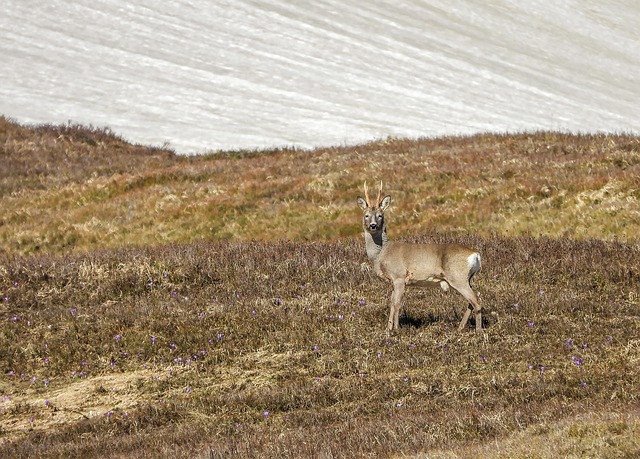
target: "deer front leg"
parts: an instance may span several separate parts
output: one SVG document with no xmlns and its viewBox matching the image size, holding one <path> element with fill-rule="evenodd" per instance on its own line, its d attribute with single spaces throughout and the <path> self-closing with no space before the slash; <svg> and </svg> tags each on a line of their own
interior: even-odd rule
<svg viewBox="0 0 640 459">
<path fill-rule="evenodd" d="M 391 302 L 390 311 L 387 330 L 389 332 L 395 329 L 399 329 L 399 314 L 401 307 L 401 302 L 405 288 L 405 284 L 404 280 L 395 280 L 394 283 L 394 289 L 392 295 Z"/>
</svg>

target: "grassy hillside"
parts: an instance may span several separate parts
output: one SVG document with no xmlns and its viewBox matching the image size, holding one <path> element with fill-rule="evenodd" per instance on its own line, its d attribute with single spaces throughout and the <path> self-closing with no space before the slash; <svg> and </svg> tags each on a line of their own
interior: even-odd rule
<svg viewBox="0 0 640 459">
<path fill-rule="evenodd" d="M 640 453 L 640 275 L 638 235 L 638 163 L 640 139 L 629 136 L 576 136 L 548 133 L 421 140 L 389 140 L 353 147 L 298 151 L 234 152 L 201 157 L 179 157 L 168 151 L 130 145 L 107 130 L 72 126 L 25 127 L 0 118 L 0 457 L 521 457 L 637 457 Z M 399 333 L 385 335 L 390 288 L 367 269 L 356 199 L 364 181 L 384 180 L 395 201 L 388 216 L 391 237 L 418 241 L 457 241 L 482 252 L 484 268 L 474 281 L 486 310 L 486 334 L 454 331 L 465 304 L 461 296 L 436 290 L 408 290 Z"/>
<path fill-rule="evenodd" d="M 166 151 L 130 145 L 108 131 L 77 126 L 26 128 L 0 117 L 0 209 L 0 251 L 7 253 L 62 252 L 132 244 L 141 245 L 202 240 L 332 240 L 359 235 L 359 211 L 354 203 L 365 179 L 372 183 L 382 180 L 393 199 L 390 217 L 392 234 L 425 234 L 437 232 L 514 235 L 531 233 L 559 237 L 637 240 L 640 234 L 640 138 L 629 136 L 583 135 L 548 133 L 432 139 L 413 141 L 392 139 L 353 147 L 328 148 L 309 151 L 285 150 L 229 153 L 183 158 Z"/>
<path fill-rule="evenodd" d="M 640 249 L 622 243 L 498 237 L 464 237 L 461 242 L 481 250 L 487 262 L 476 285 L 489 312 L 486 336 L 455 331 L 464 303 L 460 296 L 437 291 L 408 291 L 401 331 L 388 338 L 385 333 L 389 288 L 361 267 L 362 248 L 358 240 L 326 243 L 205 242 L 140 249 L 125 248 L 71 256 L 15 257 L 2 263 L 3 325 L 0 337 L 2 433 L 1 455 L 12 457 L 92 457 L 170 456 L 189 457 L 198 450 L 206 457 L 386 457 L 401 453 L 411 455 L 429 450 L 456 451 L 474 446 L 482 457 L 527 456 L 564 429 L 569 435 L 545 457 L 581 456 L 596 457 L 635 457 L 640 451 L 639 395 L 640 332 L 638 289 Z"/>
</svg>

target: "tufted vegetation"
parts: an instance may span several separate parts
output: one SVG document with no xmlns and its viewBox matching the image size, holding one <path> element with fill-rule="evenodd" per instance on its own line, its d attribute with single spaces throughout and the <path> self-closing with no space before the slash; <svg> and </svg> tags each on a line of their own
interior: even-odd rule
<svg viewBox="0 0 640 459">
<path fill-rule="evenodd" d="M 106 130 L 73 126 L 24 127 L 3 119 L 0 126 L 2 168 L 0 175 L 0 456 L 5 457 L 422 457 L 634 457 L 639 454 L 640 280 L 637 203 L 638 139 L 630 136 L 575 136 L 551 133 L 417 140 L 392 139 L 355 147 L 224 153 L 200 157 L 179 157 L 168 151 L 131 145 Z M 355 199 L 363 179 L 373 172 L 386 181 L 396 202 L 388 221 L 391 238 L 423 242 L 459 242 L 482 253 L 483 269 L 473 280 L 486 311 L 486 335 L 455 331 L 465 305 L 459 295 L 433 290 L 407 290 L 400 332 L 385 336 L 390 288 L 368 269 Z"/>
</svg>

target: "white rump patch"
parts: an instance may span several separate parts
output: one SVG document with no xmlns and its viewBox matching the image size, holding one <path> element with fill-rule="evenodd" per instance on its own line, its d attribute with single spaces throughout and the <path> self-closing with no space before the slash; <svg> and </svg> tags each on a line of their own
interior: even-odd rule
<svg viewBox="0 0 640 459">
<path fill-rule="evenodd" d="M 479 253 L 473 253 L 468 257 L 468 261 L 470 272 L 470 274 L 474 274 L 478 272 L 480 270 L 481 266 L 481 258 Z"/>
</svg>

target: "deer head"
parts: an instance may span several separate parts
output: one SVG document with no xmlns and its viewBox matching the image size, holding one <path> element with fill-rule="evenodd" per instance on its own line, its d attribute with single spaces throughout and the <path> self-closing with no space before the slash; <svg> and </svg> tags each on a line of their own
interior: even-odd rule
<svg viewBox="0 0 640 459">
<path fill-rule="evenodd" d="M 382 191 L 382 182 L 380 182 L 380 186 L 376 200 L 372 201 L 369 196 L 367 186 L 365 181 L 364 186 L 364 190 L 365 198 L 359 197 L 357 199 L 357 203 L 358 205 L 364 213 L 363 218 L 363 226 L 364 230 L 372 235 L 379 234 L 385 230 L 384 217 L 384 213 L 390 204 L 391 196 L 387 195 L 381 201 Z"/>
</svg>

